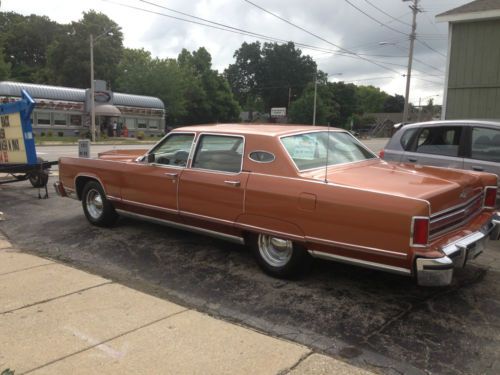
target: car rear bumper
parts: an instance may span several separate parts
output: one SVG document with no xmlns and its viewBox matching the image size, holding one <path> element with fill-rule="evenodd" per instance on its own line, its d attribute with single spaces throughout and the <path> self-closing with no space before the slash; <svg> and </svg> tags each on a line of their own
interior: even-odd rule
<svg viewBox="0 0 500 375">
<path fill-rule="evenodd" d="M 53 185 L 56 193 L 61 197 L 67 197 L 67 194 L 61 182 L 60 181 L 56 181 Z"/>
<path fill-rule="evenodd" d="M 450 284 L 452 280 L 454 268 L 464 268 L 468 260 L 473 260 L 483 252 L 487 243 L 490 239 L 494 240 L 498 240 L 500 229 L 500 215 L 496 214 L 491 220 L 478 231 L 450 243 L 441 248 L 445 256 L 438 258 L 417 258 L 415 267 L 417 280 L 418 284 L 422 286 L 445 286 Z"/>
</svg>

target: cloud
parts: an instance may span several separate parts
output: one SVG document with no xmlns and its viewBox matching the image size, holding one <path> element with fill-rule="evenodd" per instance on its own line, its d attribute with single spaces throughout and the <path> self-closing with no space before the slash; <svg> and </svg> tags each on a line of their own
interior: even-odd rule
<svg viewBox="0 0 500 375">
<path fill-rule="evenodd" d="M 387 26 L 403 32 L 402 34 L 378 24 L 344 1 L 318 0 L 305 1 L 301 0 L 252 0 L 257 4 L 324 38 L 326 42 L 304 32 L 266 13 L 242 0 L 174 0 L 168 1 L 150 0 L 155 3 L 190 14 L 224 24 L 277 38 L 334 50 L 338 49 L 334 44 L 360 54 L 368 60 L 377 61 L 395 71 L 388 70 L 361 59 L 330 55 L 320 52 L 302 48 L 304 53 L 313 56 L 322 70 L 331 73 L 342 73 L 342 79 L 364 84 L 373 84 L 391 93 L 403 94 L 405 81 L 401 75 L 406 73 L 407 55 L 409 42 L 406 34 L 410 31 L 411 15 L 408 2 L 389 0 L 348 0 L 353 4 Z M 122 26 L 125 47 L 149 49 L 153 56 L 175 58 L 183 48 L 194 50 L 203 46 L 212 54 L 213 67 L 221 71 L 234 61 L 233 53 L 244 41 L 251 42 L 257 38 L 227 32 L 177 20 L 159 15 L 125 8 L 111 2 L 95 0 L 80 1 L 48 0 L 41 2 L 25 2 L 14 0 L 4 0 L 2 10 L 28 14 L 33 13 L 47 16 L 59 22 L 67 23 L 81 18 L 81 12 L 91 9 L 103 12 Z M 418 38 L 440 53 L 435 52 L 419 43 L 415 44 L 414 79 L 412 83 L 412 99 L 442 92 L 442 85 L 418 80 L 427 78 L 432 81 L 438 81 L 441 77 L 430 76 L 445 70 L 446 59 L 439 54 L 446 54 L 447 44 L 447 24 L 435 24 L 434 15 L 467 2 L 467 0 L 439 2 L 422 0 L 420 6 L 424 12 L 418 13 L 417 24 Z M 189 18 L 136 0 L 115 0 L 126 4 L 182 18 Z M 375 9 L 370 3 L 393 16 L 395 20 Z"/>
</svg>

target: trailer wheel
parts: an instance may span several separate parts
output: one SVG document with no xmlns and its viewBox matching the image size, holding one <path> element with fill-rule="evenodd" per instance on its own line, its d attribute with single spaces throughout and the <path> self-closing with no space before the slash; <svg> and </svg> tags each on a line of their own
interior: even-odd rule
<svg viewBox="0 0 500 375">
<path fill-rule="evenodd" d="M 119 217 L 112 205 L 107 199 L 103 189 L 97 181 L 88 181 L 83 189 L 82 196 L 82 205 L 86 218 L 91 224 L 102 227 L 108 227 L 113 225 Z"/>
</svg>

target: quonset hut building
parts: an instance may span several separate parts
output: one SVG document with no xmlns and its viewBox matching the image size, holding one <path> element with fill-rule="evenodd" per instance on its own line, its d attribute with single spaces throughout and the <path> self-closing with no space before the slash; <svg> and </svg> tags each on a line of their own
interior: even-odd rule
<svg viewBox="0 0 500 375">
<path fill-rule="evenodd" d="M 2 81 L 0 85 L 0 101 L 5 102 L 19 100 L 22 88 L 26 90 L 37 103 L 32 115 L 33 130 L 36 135 L 71 136 L 83 136 L 89 133 L 91 125 L 90 89 L 83 89 L 25 83 Z M 154 97 L 119 93 L 106 90 L 106 83 L 102 81 L 95 81 L 95 103 L 96 125 L 102 134 L 112 135 L 112 123 L 116 121 L 121 129 L 127 129 L 128 136 L 132 137 L 142 131 L 144 135 L 161 136 L 165 131 L 165 110 L 164 103 L 158 98 Z"/>
</svg>

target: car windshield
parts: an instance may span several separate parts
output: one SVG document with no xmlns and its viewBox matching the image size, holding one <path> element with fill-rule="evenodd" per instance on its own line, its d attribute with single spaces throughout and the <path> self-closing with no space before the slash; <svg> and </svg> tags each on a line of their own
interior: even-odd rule
<svg viewBox="0 0 500 375">
<path fill-rule="evenodd" d="M 330 131 L 321 131 L 315 132 L 305 133 L 282 137 L 281 140 L 286 150 L 300 171 L 322 167 L 326 165 L 334 165 L 360 161 L 376 158 L 376 156 L 365 148 L 353 137 L 348 132 Z"/>
</svg>

